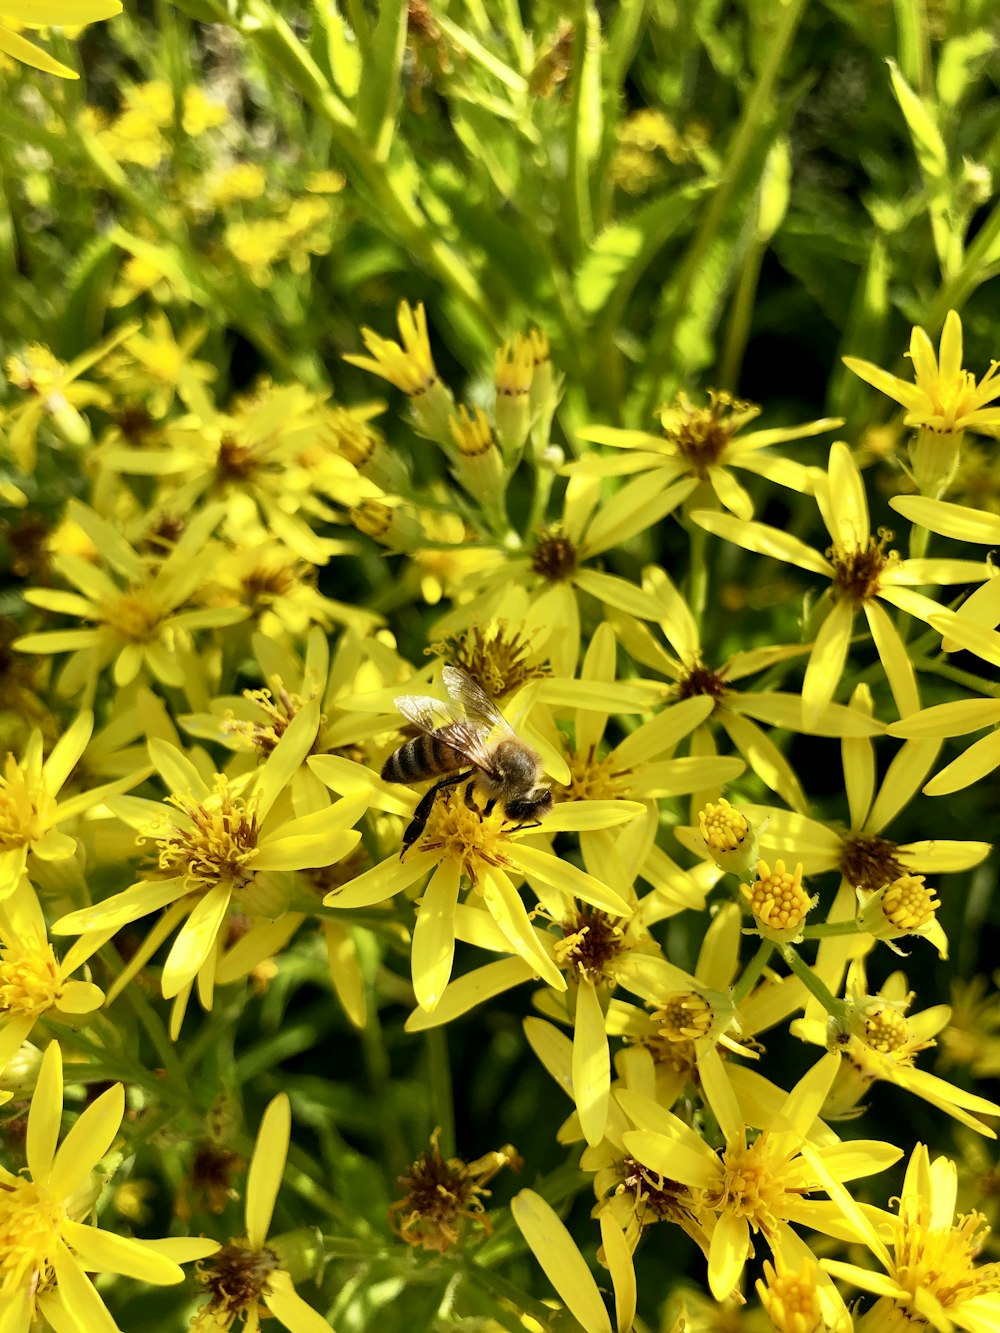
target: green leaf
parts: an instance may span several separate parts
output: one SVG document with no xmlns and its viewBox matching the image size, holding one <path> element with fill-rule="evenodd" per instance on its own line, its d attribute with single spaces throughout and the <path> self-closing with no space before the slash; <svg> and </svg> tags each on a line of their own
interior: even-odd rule
<svg viewBox="0 0 1000 1333">
<path fill-rule="evenodd" d="M 928 183 L 943 181 L 946 176 L 948 163 L 946 146 L 937 125 L 935 110 L 915 93 L 903 77 L 896 63 L 890 59 L 888 63 L 893 91 L 907 124 L 921 171 Z"/>
<path fill-rule="evenodd" d="M 364 64 L 357 104 L 357 126 L 360 139 L 371 151 L 376 161 L 386 161 L 392 140 L 397 113 L 401 97 L 401 71 L 406 39 L 407 0 L 383 0 L 379 7 L 379 14 L 367 60 Z"/>
</svg>

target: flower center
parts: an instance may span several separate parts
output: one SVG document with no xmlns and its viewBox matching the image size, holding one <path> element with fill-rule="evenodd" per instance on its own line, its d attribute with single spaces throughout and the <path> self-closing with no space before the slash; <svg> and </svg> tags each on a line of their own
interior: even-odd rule
<svg viewBox="0 0 1000 1333">
<path fill-rule="evenodd" d="M 164 833 L 161 825 L 149 829 L 146 835 L 155 839 L 159 848 L 158 861 L 160 869 L 172 876 L 182 876 L 188 881 L 189 891 L 211 888 L 226 881 L 238 889 L 245 888 L 253 878 L 252 863 L 257 854 L 258 829 L 256 813 L 249 808 L 246 801 L 231 796 L 225 776 L 216 775 L 215 797 L 210 805 L 204 805 L 188 796 L 169 795 L 166 800 L 188 818 L 189 825 Z"/>
<path fill-rule="evenodd" d="M 631 768 L 616 768 L 613 756 L 597 759 L 593 744 L 584 756 L 571 752 L 566 756 L 571 776 L 568 784 L 559 786 L 560 799 L 571 800 L 619 799 L 628 794 Z"/>
<path fill-rule="evenodd" d="M 701 480 L 706 480 L 709 468 L 717 463 L 724 454 L 733 435 L 760 412 L 760 408 L 729 393 L 710 389 L 708 393 L 710 402 L 708 407 L 696 407 L 682 390 L 671 405 L 662 409 L 660 415 L 662 429 L 666 438 L 674 443 L 678 452 L 689 464 L 693 473 Z"/>
<path fill-rule="evenodd" d="M 556 963 L 565 970 L 575 972 L 594 984 L 607 979 L 609 966 L 624 947 L 624 935 L 619 918 L 612 917 L 598 909 L 588 909 L 561 923 L 564 938 L 555 945 Z"/>
<path fill-rule="evenodd" d="M 693 697 L 705 695 L 715 700 L 721 699 L 727 692 L 724 670 L 718 671 L 711 670 L 699 662 L 694 665 L 679 683 L 677 688 L 678 698 L 682 700 Z"/>
<path fill-rule="evenodd" d="M 228 710 L 222 724 L 224 731 L 241 737 L 255 748 L 265 759 L 274 750 L 292 719 L 303 706 L 303 699 L 278 686 L 276 704 L 271 689 L 245 689 L 242 696 L 255 705 L 266 715 L 262 722 L 236 718 L 232 710 Z"/>
<path fill-rule="evenodd" d="M 678 1182 L 660 1175 L 648 1169 L 631 1156 L 626 1156 L 621 1163 L 622 1181 L 615 1193 L 628 1193 L 634 1197 L 636 1218 L 642 1226 L 658 1221 L 669 1221 L 677 1223 L 693 1217 L 690 1195 L 686 1187 Z"/>
<path fill-rule="evenodd" d="M 54 819 L 56 800 L 39 782 L 33 780 L 17 763 L 13 754 L 8 752 L 4 773 L 0 778 L 0 850 L 10 850 L 40 839 L 46 825 Z"/>
<path fill-rule="evenodd" d="M 533 652 L 530 633 L 510 629 L 506 621 L 502 620 L 485 629 L 477 625 L 426 648 L 424 654 L 443 657 L 466 672 L 492 699 L 502 699 L 529 680 L 550 674 L 548 667 L 531 660 Z"/>
<path fill-rule="evenodd" d="M 812 905 L 812 901 L 801 886 L 802 866 L 799 862 L 792 873 L 787 872 L 783 861 L 778 859 L 772 872 L 765 861 L 758 862 L 757 871 L 758 878 L 752 886 L 741 884 L 740 890 L 759 926 L 775 932 L 790 933 L 797 931 Z"/>
<path fill-rule="evenodd" d="M 893 532 L 881 527 L 878 531 L 878 538 L 870 537 L 864 547 L 842 545 L 835 543 L 826 553 L 834 567 L 834 579 L 831 590 L 835 601 L 843 597 L 857 606 L 877 596 L 880 590 L 880 576 L 887 565 L 899 562 L 898 552 L 892 551 L 887 552 L 885 547 L 893 538 Z"/>
<path fill-rule="evenodd" d="M 54 1278 L 52 1256 L 61 1238 L 62 1226 L 66 1219 L 65 1209 L 61 1200 L 56 1200 L 46 1188 L 24 1177 L 8 1176 L 5 1171 L 0 1179 L 0 1300 L 11 1302 L 16 1292 L 28 1288 L 33 1294 L 48 1286 Z"/>
<path fill-rule="evenodd" d="M 484 816 L 473 795 L 473 809 L 466 802 L 464 783 L 459 791 L 451 790 L 438 796 L 418 846 L 421 850 L 439 852 L 457 862 L 462 872 L 475 884 L 483 864 L 499 867 L 509 864 L 503 849 L 504 839 L 502 831 L 506 818 L 499 803 L 490 816 Z"/>
<path fill-rule="evenodd" d="M 712 1007 L 706 998 L 692 991 L 678 991 L 667 996 L 658 1009 L 652 1011 L 651 1017 L 659 1024 L 658 1040 L 676 1046 L 689 1046 L 696 1039 L 705 1037 L 711 1030 L 714 1019 Z"/>
<path fill-rule="evenodd" d="M 857 1034 L 869 1048 L 880 1054 L 889 1055 L 907 1053 L 910 1038 L 909 1027 L 905 1014 L 892 1005 L 872 1001 L 864 1009 L 859 1022 L 854 1026 Z"/>
<path fill-rule="evenodd" d="M 205 1266 L 198 1274 L 198 1281 L 211 1292 L 208 1309 L 214 1313 L 223 1312 L 233 1319 L 248 1310 L 267 1293 L 269 1276 L 280 1266 L 276 1253 L 266 1247 L 259 1250 L 250 1249 L 248 1242 L 233 1241 L 224 1246 L 207 1260 Z"/>
<path fill-rule="evenodd" d="M 259 462 L 251 447 L 240 443 L 231 435 L 226 434 L 221 437 L 216 463 L 216 472 L 218 480 L 223 483 L 230 482 L 242 482 L 250 479 L 258 470 Z"/>
<path fill-rule="evenodd" d="M 50 944 L 46 943 L 31 947 L 26 944 L 14 944 L 0 950 L 0 1015 L 14 1013 L 35 1017 L 43 1013 L 58 1003 L 62 987 L 58 964 Z"/>
<path fill-rule="evenodd" d="M 932 890 L 926 887 L 924 877 L 904 874 L 890 884 L 881 893 L 881 909 L 888 923 L 897 930 L 908 932 L 919 930 L 931 921 L 940 905 Z"/>
<path fill-rule="evenodd" d="M 490 1196 L 484 1185 L 505 1165 L 519 1171 L 523 1161 L 510 1144 L 470 1163 L 456 1157 L 444 1160 L 438 1144 L 439 1129 L 431 1135 L 431 1148 L 422 1153 L 397 1180 L 397 1186 L 406 1192 L 404 1197 L 391 1205 L 389 1211 L 392 1228 L 408 1244 L 443 1253 L 459 1241 L 461 1219 L 472 1219 L 489 1233 L 492 1229 L 481 1199 Z"/>
<path fill-rule="evenodd" d="M 897 844 L 877 835 L 854 835 L 845 841 L 841 857 L 841 872 L 851 885 L 872 891 L 877 890 L 906 874 L 906 869 L 896 857 Z"/>
<path fill-rule="evenodd" d="M 901 1201 L 899 1217 L 894 1226 L 895 1280 L 916 1299 L 921 1290 L 930 1292 L 945 1309 L 959 1305 L 978 1295 L 995 1295 L 1000 1289 L 1000 1264 L 994 1262 L 976 1266 L 975 1261 L 986 1245 L 989 1227 L 984 1216 L 977 1212 L 957 1216 L 953 1226 L 946 1228 L 932 1226 L 930 1203 L 925 1199 L 906 1195 Z"/>
<path fill-rule="evenodd" d="M 699 823 L 702 836 L 710 852 L 716 855 L 735 851 L 746 843 L 752 832 L 750 822 L 722 796 L 717 803 L 710 803 L 699 812 Z"/>
<path fill-rule="evenodd" d="M 162 619 L 161 610 L 152 603 L 147 591 L 135 591 L 122 594 L 116 601 L 105 603 L 103 607 L 104 620 L 125 639 L 137 643 L 147 643 L 158 630 Z"/>
<path fill-rule="evenodd" d="M 531 566 L 534 572 L 540 575 L 548 582 L 553 583 L 566 580 L 576 571 L 578 563 L 576 549 L 569 538 L 555 529 L 544 529 L 539 535 L 532 557 Z"/>
<path fill-rule="evenodd" d="M 777 1225 L 781 1217 L 781 1204 L 785 1191 L 782 1175 L 770 1152 L 767 1132 L 763 1131 L 750 1147 L 738 1146 L 727 1148 L 723 1154 L 724 1176 L 723 1185 L 717 1195 L 709 1199 L 710 1206 L 719 1213 L 728 1212 L 746 1218 L 751 1227 L 773 1238 L 777 1233 Z"/>
</svg>

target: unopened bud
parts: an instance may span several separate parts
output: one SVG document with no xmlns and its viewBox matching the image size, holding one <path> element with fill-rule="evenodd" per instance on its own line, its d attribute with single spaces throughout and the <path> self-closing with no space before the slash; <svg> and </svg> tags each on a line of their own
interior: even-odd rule
<svg viewBox="0 0 1000 1333">
<path fill-rule="evenodd" d="M 947 941 L 936 915 L 940 902 L 933 889 L 928 889 L 922 875 L 903 874 L 875 891 L 856 889 L 859 905 L 857 920 L 859 928 L 879 939 L 890 941 L 909 935 L 920 935 L 931 940 L 943 958 L 947 955 Z"/>
<path fill-rule="evenodd" d="M 449 427 L 457 452 L 454 473 L 465 490 L 485 508 L 495 509 L 505 493 L 506 481 L 503 463 L 484 412 L 476 406 L 471 413 L 462 405 L 458 416 L 452 415 L 449 419 Z"/>
<path fill-rule="evenodd" d="M 722 871 L 740 876 L 747 874 L 757 863 L 759 856 L 756 832 L 747 817 L 724 798 L 720 798 L 718 802 L 706 805 L 699 813 L 699 825 L 702 839 L 709 855 Z"/>
<path fill-rule="evenodd" d="M 787 872 L 783 861 L 778 859 L 773 872 L 763 859 L 757 864 L 757 877 L 753 885 L 740 884 L 741 893 L 754 917 L 758 932 L 764 938 L 777 942 L 794 943 L 802 938 L 802 926 L 808 912 L 818 899 L 810 897 L 801 886 L 803 865 L 799 862 L 791 873 Z"/>
<path fill-rule="evenodd" d="M 366 499 L 350 510 L 351 521 L 358 530 L 389 549 L 401 551 L 413 551 L 423 543 L 425 536 L 417 515 L 400 504 L 390 504 L 382 500 Z"/>
<path fill-rule="evenodd" d="M 497 434 L 508 468 L 512 470 L 519 460 L 531 425 L 532 411 L 530 395 L 535 369 L 532 341 L 519 333 L 511 342 L 506 343 L 497 351 L 495 367 L 496 399 L 495 417 Z"/>
</svg>

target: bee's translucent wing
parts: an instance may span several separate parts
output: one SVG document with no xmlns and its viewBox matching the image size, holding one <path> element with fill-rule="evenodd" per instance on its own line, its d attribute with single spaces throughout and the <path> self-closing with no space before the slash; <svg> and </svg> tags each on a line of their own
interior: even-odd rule
<svg viewBox="0 0 1000 1333">
<path fill-rule="evenodd" d="M 413 725 L 425 733 L 436 734 L 475 767 L 488 771 L 491 767 L 491 757 L 481 725 L 465 715 L 465 711 L 453 700 L 447 703 L 427 696 L 405 695 L 396 698 L 395 703 L 401 714 Z"/>
<path fill-rule="evenodd" d="M 422 731 L 432 733 L 447 725 L 462 721 L 465 715 L 451 704 L 428 696 L 410 695 L 402 695 L 395 699 L 396 708 L 408 721 Z"/>
<path fill-rule="evenodd" d="M 487 733 L 501 732 L 509 736 L 515 733 L 496 705 L 475 681 L 463 669 L 448 665 L 444 665 L 442 675 L 445 686 L 451 700 L 467 719 L 485 729 Z"/>
</svg>

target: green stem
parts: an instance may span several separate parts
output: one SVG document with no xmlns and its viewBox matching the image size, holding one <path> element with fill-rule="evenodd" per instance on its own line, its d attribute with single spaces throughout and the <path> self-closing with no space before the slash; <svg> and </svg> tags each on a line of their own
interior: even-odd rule
<svg viewBox="0 0 1000 1333">
<path fill-rule="evenodd" d="M 852 919 L 846 921 L 822 923 L 812 926 L 804 927 L 803 936 L 808 939 L 855 935 L 860 933 L 856 922 Z"/>
<path fill-rule="evenodd" d="M 813 970 L 809 964 L 805 962 L 791 945 L 781 944 L 778 949 L 787 965 L 813 996 L 830 1015 L 837 1018 L 845 1018 L 847 1011 L 847 1005 L 835 997 Z"/>
<path fill-rule="evenodd" d="M 736 392 L 743 358 L 747 344 L 760 272 L 767 244 L 758 241 L 752 245 L 744 261 L 731 306 L 717 383 L 719 388 Z"/>
<path fill-rule="evenodd" d="M 702 625 L 708 597 L 708 561 L 707 557 L 708 531 L 695 523 L 688 523 L 690 543 L 688 589 L 689 605 L 695 621 L 700 630 Z"/>
<path fill-rule="evenodd" d="M 430 1090 L 430 1103 L 434 1123 L 440 1130 L 439 1145 L 443 1156 L 447 1159 L 456 1155 L 454 1106 L 446 1027 L 442 1025 L 425 1031 L 425 1042 Z"/>
<path fill-rule="evenodd" d="M 123 997 L 129 1004 L 157 1052 L 158 1057 L 167 1077 L 166 1081 L 182 1100 L 187 1101 L 190 1097 L 187 1079 L 174 1047 L 160 1017 L 135 984 L 124 987 Z"/>
<path fill-rule="evenodd" d="M 463 1263 L 462 1272 L 470 1282 L 484 1290 L 498 1302 L 511 1306 L 521 1314 L 529 1316 L 547 1333 L 551 1333 L 552 1327 L 551 1320 L 553 1313 L 552 1308 L 535 1299 L 493 1270 L 486 1269 L 475 1263 Z"/>
<path fill-rule="evenodd" d="M 761 940 L 758 950 L 744 971 L 739 981 L 732 992 L 733 1003 L 738 1006 L 741 1002 L 750 992 L 765 968 L 775 949 L 775 942 L 768 940 Z"/>
<path fill-rule="evenodd" d="M 982 679 L 970 672 L 951 666 L 945 658 L 919 657 L 914 655 L 913 664 L 917 671 L 933 674 L 969 689 L 975 693 L 1000 699 L 1000 684 Z"/>
<path fill-rule="evenodd" d="M 725 221 L 732 198 L 742 186 L 744 172 L 755 148 L 761 129 L 772 116 L 779 101 L 777 86 L 790 47 L 805 8 L 806 0 L 786 0 L 777 22 L 755 86 L 746 104 L 726 161 L 719 174 L 719 185 L 712 198 L 701 226 L 685 258 L 669 311 L 650 340 L 646 364 L 653 366 L 672 362 L 671 352 L 676 328 L 687 308 L 693 287 Z M 659 378 L 654 374 L 647 399 L 639 410 L 643 420 L 653 412 L 659 391 Z"/>
</svg>

